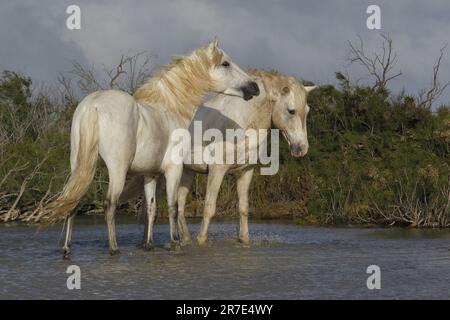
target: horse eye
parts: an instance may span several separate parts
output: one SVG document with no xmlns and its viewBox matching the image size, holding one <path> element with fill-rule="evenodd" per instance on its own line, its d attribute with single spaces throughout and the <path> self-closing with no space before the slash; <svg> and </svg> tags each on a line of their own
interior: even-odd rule
<svg viewBox="0 0 450 320">
<path fill-rule="evenodd" d="M 229 65 L 231 64 L 227 61 L 224 61 L 222 64 L 222 66 L 227 67 L 231 66 Z"/>
<path fill-rule="evenodd" d="M 295 110 L 293 109 L 288 109 L 288 112 L 292 115 L 296 114 L 295 113 Z"/>
</svg>

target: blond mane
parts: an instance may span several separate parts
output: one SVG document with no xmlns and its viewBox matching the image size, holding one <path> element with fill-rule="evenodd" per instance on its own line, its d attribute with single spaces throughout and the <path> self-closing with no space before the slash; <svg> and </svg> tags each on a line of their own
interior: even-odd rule
<svg viewBox="0 0 450 320">
<path fill-rule="evenodd" d="M 275 70 L 250 69 L 246 72 L 251 76 L 260 78 L 263 83 L 266 94 L 266 96 L 262 104 L 258 108 L 262 113 L 269 114 L 271 118 L 277 101 L 283 93 L 283 89 L 287 86 L 293 94 L 293 98 L 296 105 L 300 105 L 306 106 L 307 96 L 307 91 L 301 81 L 292 76 L 286 76 Z M 302 117 L 305 118 L 307 113 L 306 108 L 301 109 L 303 110 L 299 110 Z M 256 123 L 251 126 L 257 127 L 260 126 L 260 123 Z M 257 121 L 261 121 L 259 118 Z"/>
<path fill-rule="evenodd" d="M 306 103 L 307 93 L 302 82 L 295 77 L 291 76 L 286 76 L 275 70 L 252 69 L 248 69 L 247 72 L 249 75 L 254 76 L 261 78 L 268 96 L 268 99 L 272 100 L 276 100 L 278 96 L 282 93 L 284 87 L 288 87 L 293 93 L 296 100 L 301 104 Z"/>
<path fill-rule="evenodd" d="M 212 87 L 212 81 L 209 71 L 211 66 L 220 62 L 223 54 L 220 50 L 215 49 L 212 53 L 212 58 L 208 53 L 208 47 L 202 47 L 195 50 L 194 52 L 187 56 L 174 57 L 171 63 L 161 68 L 159 72 L 134 92 L 134 98 L 138 101 L 142 101 L 152 105 L 160 106 L 186 119 L 191 119 L 195 110 L 201 103 L 203 98 Z"/>
</svg>

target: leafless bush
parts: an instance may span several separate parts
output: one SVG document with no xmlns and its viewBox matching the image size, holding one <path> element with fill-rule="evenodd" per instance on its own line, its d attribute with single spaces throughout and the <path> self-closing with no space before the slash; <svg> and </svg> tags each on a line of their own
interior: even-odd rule
<svg viewBox="0 0 450 320">
<path fill-rule="evenodd" d="M 143 52 L 133 55 L 122 55 L 117 65 L 111 68 L 104 66 L 99 70 L 93 67 L 87 67 L 77 62 L 73 62 L 73 69 L 59 74 L 58 81 L 63 89 L 63 93 L 68 100 L 75 100 L 75 91 L 72 85 L 74 81 L 78 90 L 79 90 L 83 96 L 97 90 L 108 89 L 117 89 L 125 91 L 131 94 L 149 77 L 151 72 L 150 63 L 150 57 Z"/>
<path fill-rule="evenodd" d="M 431 198 L 429 197 L 422 198 L 419 194 L 420 183 L 417 179 L 414 183 L 413 188 L 409 188 L 406 184 L 399 181 L 397 190 L 395 191 L 396 197 L 395 201 L 387 208 L 381 208 L 381 205 L 373 201 L 372 211 L 373 215 L 369 219 L 363 222 L 380 223 L 394 225 L 406 225 L 417 228 L 445 228 L 450 226 L 450 175 L 447 185 L 440 187 L 439 194 Z M 441 199 L 447 199 L 444 201 Z"/>
<path fill-rule="evenodd" d="M 60 112 L 61 105 L 56 103 L 51 97 L 55 97 L 53 88 L 43 86 L 39 88 L 33 87 L 34 92 L 25 105 L 17 106 L 13 102 L 6 99 L 2 100 L 2 111 L 0 125 L 0 155 L 4 155 L 6 148 L 10 145 L 22 143 L 26 137 L 35 141 L 41 138 L 54 124 L 55 113 Z"/>
<path fill-rule="evenodd" d="M 418 101 L 418 105 L 423 107 L 430 108 L 433 104 L 442 94 L 450 84 L 450 80 L 444 84 L 441 83 L 438 77 L 442 59 L 445 51 L 448 45 L 446 45 L 440 49 L 440 54 L 438 58 L 433 66 L 433 72 L 432 76 L 431 85 L 429 89 L 422 90 L 419 94 Z"/>
<path fill-rule="evenodd" d="M 49 154 L 44 158 L 39 162 L 38 162 L 30 173 L 26 177 L 23 181 L 21 185 L 20 190 L 16 193 L 8 193 L 4 192 L 0 197 L 0 199 L 14 198 L 15 197 L 14 201 L 11 206 L 9 204 L 4 208 L 0 207 L 0 220 L 5 221 L 16 220 L 21 214 L 21 209 L 17 208 L 19 203 L 30 181 L 38 174 L 41 167 L 47 161 Z M 16 167 L 11 171 L 16 172 L 24 170 L 28 167 L 28 163 L 20 167 Z"/>
<path fill-rule="evenodd" d="M 349 64 L 358 64 L 364 68 L 369 76 L 375 80 L 372 88 L 376 90 L 386 90 L 388 82 L 402 75 L 401 71 L 395 71 L 394 69 L 397 63 L 397 54 L 393 48 L 393 40 L 387 35 L 380 35 L 383 39 L 381 50 L 380 52 L 374 52 L 371 54 L 366 51 L 362 38 L 358 35 L 359 43 L 357 46 L 350 41 L 348 41 L 350 49 L 350 57 L 348 58 Z"/>
</svg>

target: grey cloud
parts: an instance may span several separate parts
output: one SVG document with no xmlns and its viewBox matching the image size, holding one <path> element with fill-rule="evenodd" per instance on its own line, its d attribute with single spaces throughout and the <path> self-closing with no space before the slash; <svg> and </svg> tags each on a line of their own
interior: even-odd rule
<svg viewBox="0 0 450 320">
<path fill-rule="evenodd" d="M 159 1 L 77 1 L 82 11 L 82 30 L 70 31 L 65 28 L 65 9 L 73 1 L 20 1 L 3 3 L 0 15 L 0 68 L 5 69 L 14 69 L 22 71 L 37 79 L 52 80 L 58 72 L 70 68 L 70 62 L 75 59 L 83 63 L 99 65 L 110 65 L 116 61 L 121 53 L 147 51 L 160 57 L 153 62 L 159 64 L 166 63 L 173 54 L 186 53 L 203 44 L 216 35 L 220 38 L 222 46 L 238 64 L 244 67 L 275 68 L 282 72 L 296 75 L 320 83 L 334 83 L 334 72 L 343 69 L 348 48 L 346 40 L 355 40 L 358 34 L 362 36 L 368 49 L 375 49 L 380 43 L 379 32 L 367 30 L 365 9 L 372 1 L 298 1 L 294 0 L 276 1 L 265 0 L 255 1 L 207 1 L 185 0 Z M 392 82 L 392 90 L 397 91 L 404 87 L 412 94 L 429 84 L 432 66 L 442 46 L 448 42 L 450 9 L 448 1 L 442 0 L 427 2 L 401 0 L 397 1 L 378 0 L 382 13 L 382 32 L 389 33 L 393 39 L 399 56 L 399 66 L 404 76 Z M 450 78 L 450 51 L 442 66 L 441 75 L 443 80 Z M 440 99 L 445 102 L 450 101 L 450 92 Z M 352 68 L 356 78 L 360 71 Z"/>
</svg>

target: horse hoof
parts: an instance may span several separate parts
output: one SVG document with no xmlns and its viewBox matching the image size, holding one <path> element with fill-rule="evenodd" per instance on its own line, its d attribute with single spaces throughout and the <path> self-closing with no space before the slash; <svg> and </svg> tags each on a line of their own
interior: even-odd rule
<svg viewBox="0 0 450 320">
<path fill-rule="evenodd" d="M 71 251 L 70 247 L 66 246 L 64 247 L 63 248 L 63 260 L 70 260 Z"/>
<path fill-rule="evenodd" d="M 207 237 L 202 237 L 198 236 L 197 239 L 197 241 L 198 245 L 202 246 L 206 245 L 207 239 Z"/>
<path fill-rule="evenodd" d="M 109 252 L 111 256 L 116 256 L 120 254 L 120 250 L 116 249 L 110 249 Z"/>
<path fill-rule="evenodd" d="M 182 239 L 180 243 L 181 246 L 185 246 L 192 245 L 192 241 L 191 238 L 186 238 L 188 239 Z"/>
<path fill-rule="evenodd" d="M 153 244 L 149 243 L 144 243 L 142 246 L 142 248 L 146 251 L 150 251 L 154 250 L 154 248 Z"/>
<path fill-rule="evenodd" d="M 240 243 L 246 246 L 250 246 L 251 242 L 250 238 L 248 237 L 240 237 L 239 240 Z"/>
<path fill-rule="evenodd" d="M 170 245 L 170 250 L 173 251 L 179 251 L 181 248 L 180 242 L 178 241 L 173 241 L 175 242 L 171 242 Z"/>
</svg>

